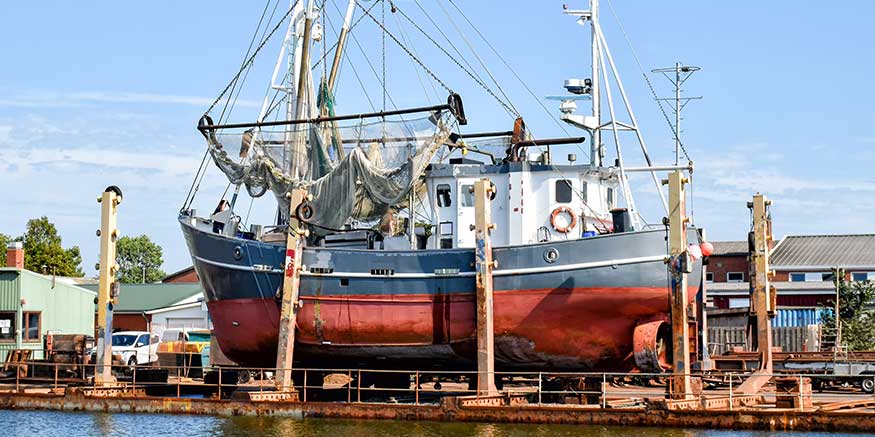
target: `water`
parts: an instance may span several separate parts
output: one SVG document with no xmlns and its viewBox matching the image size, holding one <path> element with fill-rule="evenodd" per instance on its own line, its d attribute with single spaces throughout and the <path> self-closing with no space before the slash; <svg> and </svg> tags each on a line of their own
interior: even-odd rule
<svg viewBox="0 0 875 437">
<path fill-rule="evenodd" d="M 42 411 L 0 411 L 0 432 L 4 437 L 23 436 L 71 437 L 78 436 L 198 436 L 205 435 L 228 436 L 376 436 L 398 437 L 410 435 L 421 436 L 461 436 L 514 437 L 533 436 L 554 437 L 573 436 L 596 437 L 632 436 L 639 437 L 673 436 L 684 437 L 759 437 L 783 435 L 802 436 L 835 436 L 843 434 L 825 433 L 794 433 L 643 428 L 559 425 L 492 424 L 384 421 L 357 421 L 351 420 L 270 418 L 189 416 L 177 415 L 82 413 Z"/>
</svg>

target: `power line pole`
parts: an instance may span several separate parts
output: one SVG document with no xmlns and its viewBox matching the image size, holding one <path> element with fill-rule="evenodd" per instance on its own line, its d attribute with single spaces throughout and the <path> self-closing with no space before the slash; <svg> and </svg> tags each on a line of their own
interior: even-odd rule
<svg viewBox="0 0 875 437">
<path fill-rule="evenodd" d="M 690 101 L 702 99 L 702 96 L 688 97 L 681 97 L 682 86 L 690 77 L 694 73 L 700 70 L 700 67 L 692 66 L 686 66 L 678 62 L 673 67 L 652 69 L 652 73 L 662 73 L 675 87 L 675 96 L 672 98 L 657 98 L 656 101 L 674 101 L 675 126 L 673 127 L 675 140 L 675 165 L 679 165 L 681 146 L 680 134 L 681 112 Z"/>
</svg>

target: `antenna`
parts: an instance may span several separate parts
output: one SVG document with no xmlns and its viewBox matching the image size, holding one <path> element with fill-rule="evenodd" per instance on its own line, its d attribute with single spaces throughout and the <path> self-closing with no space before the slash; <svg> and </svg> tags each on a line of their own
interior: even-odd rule
<svg viewBox="0 0 875 437">
<path fill-rule="evenodd" d="M 675 124 L 673 128 L 675 140 L 675 165 L 679 165 L 681 142 L 680 138 L 681 130 L 680 126 L 681 118 L 681 112 L 688 103 L 693 100 L 700 100 L 703 96 L 687 97 L 681 97 L 682 88 L 681 87 L 694 73 L 700 70 L 700 67 L 692 66 L 686 66 L 677 61 L 674 67 L 652 69 L 652 73 L 660 73 L 670 81 L 675 87 L 675 97 L 669 98 L 657 98 L 656 101 L 674 101 Z"/>
</svg>

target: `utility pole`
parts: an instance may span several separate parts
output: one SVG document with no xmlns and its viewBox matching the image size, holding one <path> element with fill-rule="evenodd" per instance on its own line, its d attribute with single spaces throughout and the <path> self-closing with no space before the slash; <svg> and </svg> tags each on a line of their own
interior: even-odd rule
<svg viewBox="0 0 875 437">
<path fill-rule="evenodd" d="M 497 393 L 495 382 L 494 361 L 493 269 L 497 266 L 492 256 L 491 233 L 496 228 L 491 218 L 491 207 L 490 203 L 495 193 L 495 186 L 487 178 L 476 181 L 471 189 L 474 195 L 475 205 L 475 224 L 471 226 L 475 234 L 476 294 L 476 303 L 477 361 L 478 365 L 477 382 L 477 395 L 491 396 Z"/>
<path fill-rule="evenodd" d="M 675 86 L 675 96 L 672 98 L 657 98 L 656 101 L 674 101 L 675 105 L 673 111 L 675 115 L 675 124 L 673 128 L 675 140 L 675 165 L 679 165 L 680 160 L 681 142 L 680 136 L 681 130 L 681 112 L 690 101 L 702 99 L 702 96 L 688 97 L 681 97 L 682 86 L 690 77 L 694 73 L 700 70 L 700 67 L 682 65 L 681 63 L 677 62 L 674 67 L 653 69 L 652 73 L 661 73 Z"/>
</svg>

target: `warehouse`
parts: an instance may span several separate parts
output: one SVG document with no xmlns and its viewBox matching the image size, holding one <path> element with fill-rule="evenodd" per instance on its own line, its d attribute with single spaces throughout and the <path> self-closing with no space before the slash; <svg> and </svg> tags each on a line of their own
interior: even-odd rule
<svg viewBox="0 0 875 437">
<path fill-rule="evenodd" d="M 24 269 L 24 252 L 20 241 L 9 244 L 7 252 L 7 267 L 0 268 L 0 360 L 5 360 L 8 351 L 18 349 L 40 350 L 34 353 L 34 358 L 42 358 L 45 336 L 50 333 L 83 334 L 90 336 L 94 334 L 94 315 L 96 293 L 50 276 L 40 274 Z"/>
</svg>

